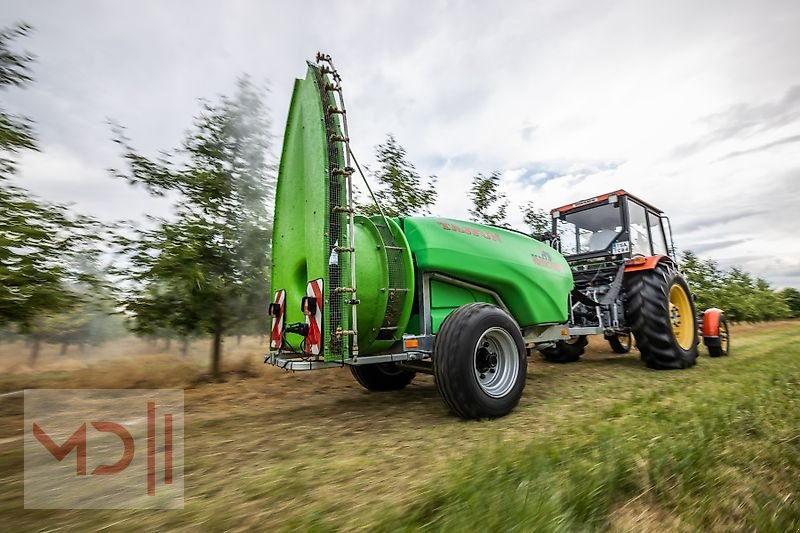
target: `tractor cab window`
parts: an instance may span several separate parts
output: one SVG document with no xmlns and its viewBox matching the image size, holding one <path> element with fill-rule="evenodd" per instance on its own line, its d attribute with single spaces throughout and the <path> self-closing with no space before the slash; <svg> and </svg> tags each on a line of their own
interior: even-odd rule
<svg viewBox="0 0 800 533">
<path fill-rule="evenodd" d="M 577 253 L 577 236 L 576 234 L 577 230 L 574 223 L 566 221 L 562 218 L 557 220 L 557 234 L 560 240 L 561 253 L 565 255 L 573 255 Z"/>
<path fill-rule="evenodd" d="M 641 255 L 648 256 L 652 255 L 648 228 L 647 213 L 644 207 L 629 198 L 627 202 L 629 215 L 630 241 L 630 247 L 633 255 Z"/>
<path fill-rule="evenodd" d="M 666 242 L 663 230 L 662 229 L 662 221 L 660 217 L 652 211 L 648 211 L 648 215 L 650 226 L 650 234 L 652 239 L 653 249 L 653 255 L 668 255 Z"/>
<path fill-rule="evenodd" d="M 621 212 L 618 205 L 608 204 L 601 204 L 583 210 L 562 214 L 557 220 L 556 230 L 561 242 L 561 250 L 564 255 L 571 255 L 602 251 L 607 250 L 622 230 Z"/>
</svg>

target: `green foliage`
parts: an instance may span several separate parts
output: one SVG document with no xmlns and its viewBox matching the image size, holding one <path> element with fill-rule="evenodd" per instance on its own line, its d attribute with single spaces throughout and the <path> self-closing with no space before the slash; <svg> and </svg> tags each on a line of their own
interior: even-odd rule
<svg viewBox="0 0 800 533">
<path fill-rule="evenodd" d="M 545 211 L 536 207 L 532 201 L 528 201 L 522 206 L 523 216 L 523 220 L 528 227 L 532 235 L 537 236 L 541 236 L 551 231 L 552 220 L 549 214 Z"/>
<path fill-rule="evenodd" d="M 274 196 L 275 180 L 274 166 L 267 159 L 271 146 L 269 113 L 264 101 L 265 93 L 243 77 L 233 97 L 222 96 L 218 103 L 203 102 L 203 110 L 188 133 L 181 150 L 175 155 L 165 152 L 155 161 L 133 149 L 119 128 L 116 141 L 123 147 L 128 169 L 114 172 L 132 184 L 142 183 L 154 195 L 176 194 L 174 220 L 156 220 L 155 228 L 130 228 L 133 237 L 119 236 L 118 241 L 131 267 L 120 272 L 132 284 L 124 303 L 135 319 L 135 329 L 142 333 L 153 333 L 166 327 L 184 336 L 203 333 L 212 333 L 216 340 L 212 354 L 212 374 L 219 374 L 220 344 L 223 333 L 239 330 L 257 321 L 266 321 L 266 304 L 269 294 L 269 251 L 271 236 L 271 215 L 269 209 Z M 174 162 L 178 154 L 182 162 Z"/>
<path fill-rule="evenodd" d="M 473 179 L 472 185 L 469 195 L 474 206 L 469 210 L 470 218 L 473 221 L 489 225 L 508 227 L 506 220 L 506 213 L 509 203 L 506 199 L 505 194 L 499 191 L 500 175 L 499 171 L 495 171 L 486 177 L 481 173 L 477 174 Z"/>
<path fill-rule="evenodd" d="M 784 288 L 780 293 L 781 297 L 782 297 L 789 308 L 791 317 L 794 318 L 800 317 L 800 291 L 794 288 Z"/>
<path fill-rule="evenodd" d="M 37 150 L 32 124 L 29 119 L 11 114 L 0 108 L 0 179 L 4 179 L 15 171 L 15 162 L 13 156 L 23 150 Z M 0 29 L 0 90 L 13 86 L 21 87 L 32 81 L 30 66 L 34 57 L 25 52 L 15 52 L 11 47 L 11 43 L 17 38 L 27 36 L 31 31 L 31 27 L 25 24 L 19 24 L 9 28 Z"/>
<path fill-rule="evenodd" d="M 371 175 L 379 186 L 374 192 L 377 200 L 386 216 L 393 217 L 430 214 L 430 208 L 436 203 L 437 193 L 435 186 L 437 180 L 435 176 L 430 176 L 427 180 L 423 181 L 413 164 L 408 161 L 406 151 L 396 140 L 393 135 L 388 134 L 385 143 L 376 146 L 376 156 L 379 166 L 378 170 Z M 358 205 L 358 210 L 365 215 L 379 215 L 380 211 L 370 197 L 367 202 Z"/>
<path fill-rule="evenodd" d="M 726 271 L 720 270 L 718 264 L 712 260 L 701 260 L 693 251 L 688 251 L 683 254 L 681 268 L 688 280 L 695 299 L 698 312 L 708 308 L 715 307 L 722 309 L 730 320 L 750 322 L 786 318 L 792 315 L 790 309 L 784 298 L 770 287 L 769 283 L 760 278 L 753 279 L 751 275 L 736 267 Z"/>
</svg>

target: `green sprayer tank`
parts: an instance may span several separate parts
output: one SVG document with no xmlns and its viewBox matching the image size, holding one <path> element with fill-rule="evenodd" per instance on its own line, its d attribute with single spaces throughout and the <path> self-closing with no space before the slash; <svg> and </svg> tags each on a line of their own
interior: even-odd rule
<svg viewBox="0 0 800 533">
<path fill-rule="evenodd" d="M 306 78 L 295 82 L 283 143 L 276 196 L 272 258 L 273 315 L 282 331 L 276 350 L 328 363 L 400 351 L 405 336 L 436 335 L 446 317 L 457 308 L 471 302 L 488 302 L 505 310 L 521 328 L 566 322 L 573 281 L 569 266 L 562 256 L 549 246 L 517 231 L 440 217 L 364 217 L 353 210 L 350 180 L 356 179 L 350 155 L 344 105 L 336 71 L 321 64 L 309 64 Z M 307 329 L 291 325 L 314 322 L 314 310 L 306 306 L 304 298 L 314 294 L 309 283 L 318 279 L 322 295 L 319 312 L 320 346 L 317 353 L 310 352 Z"/>
</svg>

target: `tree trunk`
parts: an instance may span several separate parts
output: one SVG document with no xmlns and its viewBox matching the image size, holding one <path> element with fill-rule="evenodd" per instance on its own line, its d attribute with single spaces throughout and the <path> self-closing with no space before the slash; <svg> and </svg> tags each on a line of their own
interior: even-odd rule
<svg viewBox="0 0 800 533">
<path fill-rule="evenodd" d="M 242 335 L 241 334 L 237 334 L 237 346 L 241 344 Z"/>
<path fill-rule="evenodd" d="M 214 379 L 219 380 L 221 376 L 220 367 L 222 347 L 223 337 L 223 333 L 224 333 L 221 321 L 216 321 L 214 328 L 211 358 L 211 372 Z"/>
<path fill-rule="evenodd" d="M 181 353 L 182 357 L 186 357 L 188 352 L 189 342 L 188 338 L 183 337 L 181 347 Z"/>
<path fill-rule="evenodd" d="M 164 349 L 165 351 L 169 351 L 171 348 L 171 338 L 167 338 Z"/>
<path fill-rule="evenodd" d="M 69 344 L 65 342 L 64 341 L 61 345 L 60 355 L 62 356 L 66 355 L 68 350 Z"/>
<path fill-rule="evenodd" d="M 41 339 L 37 336 L 33 336 L 32 341 L 32 346 L 30 356 L 30 366 L 36 366 L 37 361 L 39 356 L 41 344 Z"/>
</svg>

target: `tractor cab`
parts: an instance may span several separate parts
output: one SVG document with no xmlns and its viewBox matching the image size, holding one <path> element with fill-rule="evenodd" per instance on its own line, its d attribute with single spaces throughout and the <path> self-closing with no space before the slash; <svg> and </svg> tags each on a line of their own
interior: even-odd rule
<svg viewBox="0 0 800 533">
<path fill-rule="evenodd" d="M 560 207 L 551 212 L 553 220 L 552 232 L 555 237 L 556 246 L 571 264 L 593 263 L 599 261 L 623 261 L 638 257 L 665 256 L 674 257 L 674 251 L 669 220 L 661 210 L 623 190 L 613 192 Z"/>
</svg>

